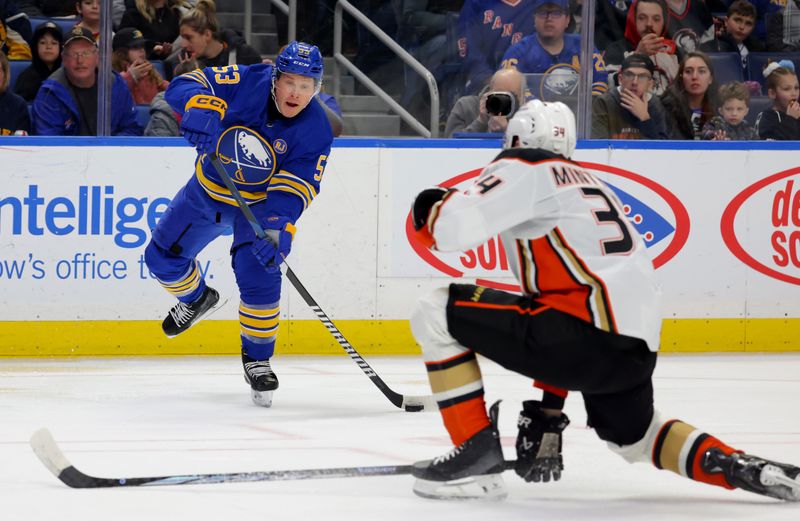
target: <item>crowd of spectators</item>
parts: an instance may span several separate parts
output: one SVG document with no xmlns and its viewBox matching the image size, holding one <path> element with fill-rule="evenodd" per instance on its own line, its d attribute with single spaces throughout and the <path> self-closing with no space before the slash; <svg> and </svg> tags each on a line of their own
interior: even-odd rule
<svg viewBox="0 0 800 521">
<path fill-rule="evenodd" d="M 607 139 L 800 139 L 800 110 L 795 63 L 800 64 L 800 0 L 598 0 L 593 3 L 595 22 L 590 84 L 584 91 L 592 94 L 591 137 Z M 502 132 L 508 116 L 487 112 L 486 97 L 491 92 L 505 92 L 520 105 L 529 99 L 560 100 L 576 107 L 582 79 L 582 0 L 351 0 L 434 74 L 440 96 L 440 122 L 445 135 Z M 90 135 L 95 132 L 101 0 L 0 0 L 0 64 L 4 64 L 0 85 L 0 134 Z M 237 31 L 220 26 L 214 0 L 112 0 L 112 125 L 114 134 L 176 135 L 178 123 L 162 95 L 173 75 L 203 67 L 261 63 L 264 59 Z M 427 87 L 414 70 L 402 65 L 389 77 L 390 91 L 416 117 L 425 122 L 429 96 Z M 299 0 L 302 37 L 330 50 L 333 0 Z M 388 60 L 376 38 L 356 23 L 348 33 L 359 68 L 380 77 L 381 62 Z M 343 130 L 342 113 L 335 99 L 322 92 L 319 99 L 338 134 Z M 150 123 L 146 130 L 136 123 L 136 106 L 149 106 Z M 73 17 L 74 25 L 66 35 L 60 17 Z M 32 28 L 29 17 L 52 17 Z M 9 62 L 29 62 L 25 68 L 9 66 Z"/>
<path fill-rule="evenodd" d="M 0 0 L 0 135 L 97 136 L 99 55 L 101 7 L 101 0 Z M 108 78 L 111 85 L 111 135 L 179 136 L 179 118 L 164 100 L 163 95 L 172 77 L 200 68 L 268 62 L 235 31 L 219 26 L 214 0 L 112 0 L 113 21 L 111 67 Z M 46 17 L 32 30 L 29 17 Z M 145 125 L 138 117 L 144 107 L 149 108 Z M 319 102 L 339 109 L 335 102 L 321 98 Z M 18 67 L 13 74 L 9 59 L 26 67 Z M 341 111 L 336 118 L 341 133 Z"/>
<path fill-rule="evenodd" d="M 586 89 L 592 94 L 591 137 L 602 139 L 659 139 L 704 140 L 799 139 L 800 110 L 794 61 L 800 63 L 800 1 L 771 2 L 764 0 L 598 0 L 595 4 L 595 32 L 591 87 Z M 535 0 L 528 2 L 493 2 L 466 0 L 460 12 L 458 50 L 465 76 L 457 87 L 465 94 L 495 90 L 484 80 L 491 71 L 515 69 L 527 76 L 525 99 L 560 100 L 572 105 L 581 80 L 580 69 L 583 44 L 579 31 L 582 13 L 574 0 Z M 478 96 L 459 98 L 452 110 L 445 133 L 487 132 L 486 116 L 476 109 L 472 124 L 464 124 L 462 116 L 466 102 L 478 106 Z M 757 111 L 750 111 L 751 102 L 757 103 Z"/>
</svg>

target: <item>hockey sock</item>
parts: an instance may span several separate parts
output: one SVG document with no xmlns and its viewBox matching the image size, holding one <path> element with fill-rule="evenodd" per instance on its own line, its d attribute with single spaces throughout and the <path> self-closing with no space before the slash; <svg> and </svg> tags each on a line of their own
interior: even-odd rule
<svg viewBox="0 0 800 521">
<path fill-rule="evenodd" d="M 163 281 L 159 279 L 159 282 L 164 289 L 184 303 L 192 303 L 200 297 L 205 289 L 205 284 L 195 260 L 192 264 L 187 272 L 180 279 L 173 281 Z"/>
<path fill-rule="evenodd" d="M 264 360 L 272 357 L 278 332 L 280 308 L 279 303 L 273 303 L 265 305 L 248 304 L 241 300 L 239 308 L 240 334 L 243 348 L 248 356 L 256 360 Z"/>
<path fill-rule="evenodd" d="M 425 363 L 434 397 L 438 403 L 443 420 L 454 444 L 458 446 L 478 432 L 490 425 L 485 406 L 481 373 L 474 352 L 466 351 L 453 357 L 438 361 L 431 361 Z"/>
<path fill-rule="evenodd" d="M 717 448 L 727 455 L 738 451 L 726 445 L 715 437 L 701 431 L 692 426 L 678 420 L 670 420 L 662 425 L 653 443 L 652 461 L 657 468 L 670 470 L 690 479 L 730 489 L 735 488 L 726 479 L 723 473 L 709 473 L 702 470 L 701 461 L 705 452 L 712 448 Z"/>
</svg>

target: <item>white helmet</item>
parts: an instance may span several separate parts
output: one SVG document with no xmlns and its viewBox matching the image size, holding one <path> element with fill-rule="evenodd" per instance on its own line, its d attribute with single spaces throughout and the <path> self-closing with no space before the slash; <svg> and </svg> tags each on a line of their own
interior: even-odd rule
<svg viewBox="0 0 800 521">
<path fill-rule="evenodd" d="M 539 100 L 532 100 L 523 105 L 509 121 L 505 134 L 503 149 L 508 149 L 518 146 L 524 148 L 543 149 L 570 158 L 575 148 L 576 143 L 575 118 L 573 113 L 568 106 L 561 102 L 543 102 Z"/>
</svg>

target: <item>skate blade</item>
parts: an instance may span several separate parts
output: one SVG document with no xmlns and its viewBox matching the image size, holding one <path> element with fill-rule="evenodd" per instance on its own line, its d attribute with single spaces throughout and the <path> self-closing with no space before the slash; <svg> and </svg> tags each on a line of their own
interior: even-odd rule
<svg viewBox="0 0 800 521">
<path fill-rule="evenodd" d="M 253 402 L 257 405 L 263 407 L 271 407 L 272 403 L 272 399 L 274 391 L 256 391 L 251 389 L 251 397 Z"/>
<path fill-rule="evenodd" d="M 769 487 L 786 487 L 782 488 L 772 489 L 775 494 L 788 501 L 800 501 L 800 477 L 793 479 L 786 475 L 784 471 L 777 466 L 766 464 L 761 471 L 760 480 L 763 485 Z"/>
<path fill-rule="evenodd" d="M 499 501 L 508 497 L 503 478 L 500 474 L 488 474 L 490 475 L 471 476 L 466 478 L 444 482 L 417 479 L 413 488 L 414 493 L 421 497 L 430 499 L 451 500 L 474 500 Z"/>
</svg>

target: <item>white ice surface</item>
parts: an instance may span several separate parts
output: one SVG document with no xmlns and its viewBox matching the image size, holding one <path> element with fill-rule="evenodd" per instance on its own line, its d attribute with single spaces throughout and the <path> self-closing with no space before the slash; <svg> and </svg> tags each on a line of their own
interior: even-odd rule
<svg viewBox="0 0 800 521">
<path fill-rule="evenodd" d="M 500 503 L 430 501 L 411 493 L 412 477 L 402 476 L 116 489 L 74 490 L 63 485 L 38 461 L 28 445 L 28 437 L 39 427 L 48 427 L 71 463 L 83 471 L 100 477 L 129 477 L 187 473 L 234 472 L 410 463 L 444 453 L 451 447 L 438 413 L 405 413 L 393 407 L 348 357 L 276 357 L 272 363 L 282 382 L 271 410 L 252 406 L 237 357 L 189 358 L 146 359 L 0 359 L 0 521 L 253 520 L 487 521 L 538 520 L 800 520 L 800 503 L 788 504 L 740 491 L 730 491 L 696 483 L 645 464 L 630 465 L 609 451 L 586 425 L 582 401 L 576 393 L 570 396 L 566 411 L 573 420 L 565 435 L 565 475 L 559 483 L 525 484 L 511 472 L 504 474 L 510 498 Z M 800 464 L 800 355 L 707 356 L 661 356 L 654 380 L 657 406 L 666 416 L 678 417 L 743 450 L 780 461 Z M 500 423 L 506 457 L 514 457 L 515 423 L 520 401 L 540 394 L 524 379 L 482 359 L 487 401 L 503 398 Z M 427 381 L 420 358 L 371 358 L 370 363 L 390 386 L 403 393 L 427 394 Z"/>
</svg>

